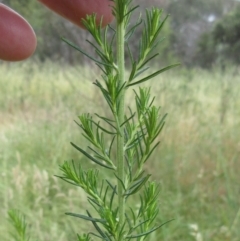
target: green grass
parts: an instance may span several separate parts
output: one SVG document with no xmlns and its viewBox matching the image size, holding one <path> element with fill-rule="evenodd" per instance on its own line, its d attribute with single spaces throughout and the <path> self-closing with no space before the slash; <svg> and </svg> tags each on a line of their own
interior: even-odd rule
<svg viewBox="0 0 240 241">
<path fill-rule="evenodd" d="M 159 223 L 175 218 L 175 220 L 164 226 L 152 236 L 151 241 L 167 240 L 190 241 L 238 241 L 240 236 L 240 216 L 238 212 L 240 205 L 239 185 L 240 181 L 240 87 L 239 70 L 232 68 L 223 73 L 217 68 L 211 72 L 200 70 L 183 70 L 179 68 L 165 74 L 151 82 L 157 103 L 162 106 L 162 113 L 168 113 L 167 122 L 160 139 L 161 144 L 147 165 L 146 170 L 151 173 L 153 178 L 160 182 L 160 201 Z M 91 84 L 96 78 L 98 71 L 92 71 L 93 68 L 74 68 L 55 65 L 51 63 L 41 64 L 25 62 L 7 64 L 1 62 L 0 71 L 0 160 L 1 164 L 0 201 L 1 205 L 0 212 L 1 217 L 0 222 L 0 240 L 9 240 L 9 234 L 12 230 L 7 218 L 8 209 L 15 208 L 20 210 L 25 214 L 31 240 L 48 241 L 76 240 L 76 233 L 89 230 L 84 221 L 63 215 L 66 211 L 83 213 L 87 205 L 86 198 L 82 191 L 59 180 L 53 175 L 60 174 L 57 166 L 67 160 L 82 161 L 83 166 L 87 167 L 91 166 L 70 146 L 69 141 L 85 146 L 80 131 L 74 122 L 79 114 L 85 112 L 105 114 L 106 107 L 95 87 Z M 134 95 L 132 90 L 127 97 L 130 106 Z"/>
</svg>

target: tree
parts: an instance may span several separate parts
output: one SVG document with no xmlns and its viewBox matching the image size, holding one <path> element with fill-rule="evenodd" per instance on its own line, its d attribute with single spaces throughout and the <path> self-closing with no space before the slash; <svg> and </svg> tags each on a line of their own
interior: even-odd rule
<svg viewBox="0 0 240 241">
<path fill-rule="evenodd" d="M 224 61 L 226 60 L 238 64 L 240 63 L 240 5 L 234 10 L 226 15 L 219 21 L 215 25 L 212 31 L 205 33 L 202 35 L 198 44 L 198 52 L 199 62 L 202 67 L 209 67 L 217 61 Z"/>
<path fill-rule="evenodd" d="M 171 15 L 172 25 L 173 31 L 176 37 L 175 38 L 174 48 L 175 52 L 180 59 L 182 63 L 191 66 L 198 64 L 197 58 L 199 57 L 198 49 L 198 45 L 199 39 L 203 33 L 211 31 L 216 21 L 234 8 L 237 3 L 231 0 L 225 1 L 227 0 L 170 0 L 167 10 Z M 201 44 L 206 40 L 206 36 L 203 36 L 204 39 L 200 40 Z M 209 47 L 208 55 L 212 51 Z M 206 44 L 210 47 L 211 43 Z"/>
</svg>

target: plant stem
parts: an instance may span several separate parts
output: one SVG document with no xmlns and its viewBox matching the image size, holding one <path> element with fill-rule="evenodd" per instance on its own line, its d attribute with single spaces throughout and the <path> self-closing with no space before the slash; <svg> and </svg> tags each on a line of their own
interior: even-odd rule
<svg viewBox="0 0 240 241">
<path fill-rule="evenodd" d="M 125 210 L 125 202 L 123 194 L 123 189 L 121 181 L 125 182 L 124 167 L 124 127 L 121 127 L 121 125 L 124 121 L 125 98 L 125 90 L 123 87 L 121 94 L 119 95 L 118 102 L 118 114 L 117 112 L 118 126 L 119 128 L 117 138 L 117 174 L 119 179 L 117 184 L 118 188 L 118 195 L 119 217 L 119 233 L 121 228 L 122 228 L 124 222 Z M 117 58 L 119 74 L 119 85 L 121 86 L 124 84 L 125 80 L 125 65 L 124 44 L 125 30 L 124 21 L 118 21 L 117 24 Z M 121 237 L 119 237 L 119 241 L 121 240 Z"/>
</svg>

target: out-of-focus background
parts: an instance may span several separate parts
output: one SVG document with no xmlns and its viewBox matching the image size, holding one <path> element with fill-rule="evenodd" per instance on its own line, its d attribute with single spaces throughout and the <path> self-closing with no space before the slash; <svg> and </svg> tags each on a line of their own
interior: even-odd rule
<svg viewBox="0 0 240 241">
<path fill-rule="evenodd" d="M 155 61 L 155 68 L 178 62 L 182 63 L 181 67 L 172 70 L 156 78 L 146 85 L 151 85 L 158 105 L 162 106 L 162 114 L 168 113 L 166 124 L 160 138 L 161 144 L 147 165 L 146 170 L 152 173 L 152 178 L 160 182 L 160 208 L 158 222 L 161 223 L 174 218 L 174 221 L 162 227 L 150 240 L 155 241 L 163 240 L 194 241 L 240 241 L 240 235 L 240 66 L 240 2 L 231 0 L 135 0 L 142 10 L 154 5 L 164 9 L 163 16 L 170 15 L 161 35 L 165 38 L 158 47 L 161 56 Z M 88 59 L 72 49 L 59 39 L 64 36 L 89 53 L 94 54 L 90 46 L 85 40 L 91 38 L 88 33 L 46 9 L 35 0 L 1 0 L 6 4 L 22 14 L 31 24 L 36 32 L 38 40 L 37 52 L 28 60 L 20 63 L 0 62 L 0 173 L 1 177 L 0 188 L 0 240 L 10 240 L 8 232 L 11 228 L 7 220 L 7 209 L 18 208 L 25 214 L 32 240 L 59 240 L 76 240 L 76 234 L 90 229 L 84 222 L 64 215 L 67 211 L 82 213 L 88 205 L 83 192 L 64 183 L 53 175 L 60 174 L 57 166 L 65 160 L 80 161 L 86 169 L 92 165 L 80 156 L 70 145 L 70 141 L 83 146 L 87 145 L 81 135 L 80 130 L 73 121 L 83 112 L 107 114 L 106 105 L 99 93 L 92 83 L 101 73 Z M 136 56 L 138 50 L 137 41 L 140 37 L 141 28 L 132 37 L 130 45 Z M 133 95 L 131 91 L 127 97 L 130 105 Z"/>
<path fill-rule="evenodd" d="M 172 62 L 176 58 L 184 65 L 191 67 L 200 67 L 209 68 L 223 59 L 229 61 L 239 64 L 240 60 L 240 1 L 236 0 L 172 0 L 135 0 L 134 3 L 138 4 L 141 10 L 153 6 L 157 6 L 164 9 L 164 15 L 170 14 L 170 17 L 165 27 L 162 35 L 165 37 L 165 41 L 160 45 L 158 50 L 165 56 L 159 62 L 166 61 Z M 84 40 L 90 36 L 86 31 L 81 31 L 79 28 L 43 7 L 38 1 L 22 0 L 0 0 L 15 9 L 27 19 L 33 27 L 38 37 L 38 47 L 34 57 L 42 61 L 50 60 L 71 64 L 76 63 L 78 64 L 87 62 L 85 58 L 68 47 L 64 42 L 60 41 L 60 37 L 66 37 L 86 50 L 91 51 L 91 46 Z M 140 28 L 131 40 L 131 45 L 137 53 L 138 48 L 136 39 L 139 39 L 141 32 Z M 136 21 L 138 14 L 133 15 Z"/>
</svg>

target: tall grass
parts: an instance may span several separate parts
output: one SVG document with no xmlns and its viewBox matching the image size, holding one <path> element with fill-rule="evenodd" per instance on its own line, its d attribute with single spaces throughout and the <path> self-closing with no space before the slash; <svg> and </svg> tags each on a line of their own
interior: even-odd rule
<svg viewBox="0 0 240 241">
<path fill-rule="evenodd" d="M 168 113 L 167 122 L 161 137 L 161 144 L 146 168 L 150 169 L 154 179 L 159 180 L 161 189 L 159 223 L 174 218 L 174 221 L 160 229 L 151 240 L 206 241 L 238 241 L 240 236 L 240 219 L 239 215 L 240 199 L 239 187 L 240 176 L 240 87 L 239 70 L 232 68 L 224 73 L 217 68 L 210 72 L 196 69 L 192 70 L 175 70 L 165 74 L 154 80 L 154 90 L 157 100 L 162 107 L 162 113 Z M 90 165 L 70 146 L 69 142 L 79 143 L 83 141 L 81 135 L 73 121 L 80 113 L 98 108 L 100 113 L 105 111 L 105 105 L 92 84 L 97 75 L 97 70 L 93 71 L 92 67 L 81 67 L 75 68 L 56 65 L 51 62 L 44 64 L 26 62 L 20 64 L 16 63 L 8 64 L 1 63 L 0 70 L 0 160 L 1 164 L 0 201 L 1 205 L 0 212 L 1 217 L 7 217 L 7 210 L 11 208 L 20 209 L 26 216 L 32 240 L 59 240 L 74 240 L 76 233 L 82 230 L 88 230 L 88 226 L 83 226 L 80 221 L 70 217 L 65 217 L 64 212 L 72 211 L 81 213 L 87 204 L 86 199 L 80 189 L 71 188 L 53 175 L 59 174 L 58 167 L 65 160 L 74 159 L 77 163 L 80 159 L 86 167 Z M 9 240 L 7 229 L 11 231 L 7 219 L 0 218 L 0 240 Z M 131 106 L 133 95 L 129 94 L 128 102 Z"/>
</svg>

